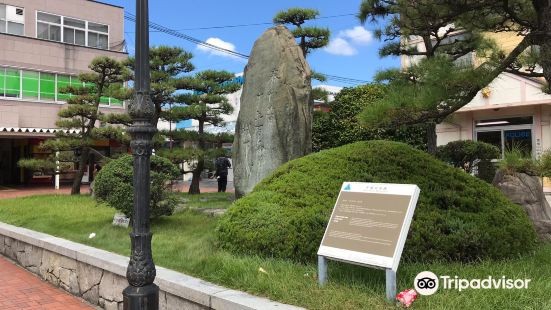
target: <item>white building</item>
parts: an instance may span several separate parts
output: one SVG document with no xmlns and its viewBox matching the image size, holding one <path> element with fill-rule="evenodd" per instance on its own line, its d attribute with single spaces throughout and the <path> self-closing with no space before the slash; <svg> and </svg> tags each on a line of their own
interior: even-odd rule
<svg viewBox="0 0 551 310">
<path fill-rule="evenodd" d="M 449 120 L 437 125 L 437 145 L 443 145 L 456 140 L 474 140 L 486 142 L 499 147 L 502 153 L 513 146 L 521 148 L 534 157 L 538 157 L 544 151 L 551 148 L 551 96 L 542 92 L 543 80 L 525 77 L 509 73 L 502 73 L 490 84 L 479 92 L 471 102 L 454 113 Z M 504 51 L 509 52 L 517 45 L 521 38 L 511 33 L 486 34 L 493 38 Z M 419 60 L 419 56 L 415 57 L 402 56 L 401 60 L 402 68 L 406 68 Z M 407 44 L 414 45 L 422 51 L 424 46 L 414 38 L 408 41 L 402 40 Z M 463 57 L 464 61 L 476 63 L 476 57 L 472 53 Z"/>
</svg>

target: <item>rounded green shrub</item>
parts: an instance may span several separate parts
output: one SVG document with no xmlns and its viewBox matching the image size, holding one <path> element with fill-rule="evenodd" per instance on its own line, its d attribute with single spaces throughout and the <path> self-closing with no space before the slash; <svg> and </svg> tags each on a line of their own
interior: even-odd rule
<svg viewBox="0 0 551 310">
<path fill-rule="evenodd" d="M 501 258 L 514 256 L 531 250 L 536 244 L 536 235 L 528 218 L 520 207 L 510 202 L 496 189 L 485 182 L 446 164 L 423 152 L 401 143 L 386 141 L 371 141 L 351 144 L 313 154 L 287 163 L 257 185 L 252 193 L 235 202 L 220 221 L 217 231 L 220 246 L 233 251 L 304 261 L 314 259 L 339 191 L 343 182 L 371 182 L 417 184 L 422 190 L 403 254 L 404 260 L 425 262 L 438 260 L 459 261 L 471 261 L 483 258 Z"/>
<path fill-rule="evenodd" d="M 130 218 L 132 218 L 133 208 L 133 159 L 132 155 L 125 155 L 119 158 L 109 161 L 100 171 L 97 175 L 94 182 L 93 189 L 94 197 L 100 202 L 104 202 L 123 213 Z M 176 200 L 170 189 L 169 181 L 178 178 L 180 174 L 179 168 L 167 159 L 159 156 L 151 156 L 150 217 L 153 218 L 165 215 L 171 215 L 175 207 Z"/>
</svg>

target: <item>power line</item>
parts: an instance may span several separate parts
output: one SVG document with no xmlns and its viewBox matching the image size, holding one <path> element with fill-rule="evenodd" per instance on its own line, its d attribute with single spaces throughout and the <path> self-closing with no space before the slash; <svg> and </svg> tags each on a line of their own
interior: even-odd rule
<svg viewBox="0 0 551 310">
<path fill-rule="evenodd" d="M 149 27 L 160 32 L 174 36 L 188 41 L 198 45 L 202 46 L 243 59 L 248 59 L 249 55 L 244 54 L 234 51 L 230 50 L 205 42 L 201 40 L 184 34 L 156 23 L 149 21 Z M 328 79 L 350 85 L 354 85 L 365 84 L 369 83 L 369 81 L 362 80 L 332 75 L 320 73 Z M 135 23 L 136 21 L 136 17 L 133 13 L 125 12 L 125 19 Z"/>
<path fill-rule="evenodd" d="M 275 23 L 271 22 L 263 22 L 259 23 L 243 24 L 231 25 L 215 26 L 211 26 L 192 28 L 185 28 L 174 30 L 177 31 L 184 31 L 205 30 L 218 29 L 235 28 L 244 27 L 259 26 L 272 25 Z M 327 16 L 323 16 L 312 19 L 310 20 L 316 20 L 336 18 L 342 17 L 353 16 L 357 14 L 351 13 L 348 14 L 344 14 Z M 128 32 L 128 31 L 125 33 L 136 33 L 134 32 Z M 154 31 L 157 32 L 161 32 L 159 31 Z"/>
<path fill-rule="evenodd" d="M 249 56 L 244 54 L 222 48 L 187 35 L 181 33 L 150 21 L 149 23 L 149 27 L 156 30 L 191 42 L 195 44 L 209 48 L 241 58 L 248 59 Z M 136 23 L 136 16 L 130 13 L 125 13 L 125 19 L 129 20 Z"/>
</svg>

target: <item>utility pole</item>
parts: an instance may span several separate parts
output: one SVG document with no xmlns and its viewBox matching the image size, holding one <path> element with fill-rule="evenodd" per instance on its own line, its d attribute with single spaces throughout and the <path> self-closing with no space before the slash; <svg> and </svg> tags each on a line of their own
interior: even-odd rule
<svg viewBox="0 0 551 310">
<path fill-rule="evenodd" d="M 136 45 L 135 92 L 133 100 L 130 104 L 128 109 L 134 123 L 127 129 L 131 137 L 131 146 L 133 157 L 133 181 L 134 197 L 133 201 L 134 209 L 132 221 L 131 246 L 131 255 L 126 275 L 129 285 L 123 292 L 124 310 L 158 310 L 159 302 L 159 287 L 153 283 L 156 276 L 156 269 L 152 258 L 151 243 L 152 235 L 150 231 L 149 214 L 150 190 L 150 158 L 152 150 L 152 138 L 157 130 L 151 123 L 155 112 L 154 105 L 150 97 L 149 35 L 148 0 L 136 0 Z"/>
</svg>

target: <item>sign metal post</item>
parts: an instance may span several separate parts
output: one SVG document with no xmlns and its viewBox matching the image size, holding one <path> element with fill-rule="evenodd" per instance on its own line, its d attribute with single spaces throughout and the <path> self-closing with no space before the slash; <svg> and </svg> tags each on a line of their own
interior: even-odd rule
<svg viewBox="0 0 551 310">
<path fill-rule="evenodd" d="M 328 224 L 318 252 L 318 279 L 320 287 L 326 284 L 327 278 L 327 263 L 329 259 L 380 269 L 385 269 L 386 279 L 386 298 L 390 301 L 394 300 L 396 295 L 396 273 L 420 191 L 416 185 L 398 184 L 345 182 L 342 187 Z"/>
</svg>

